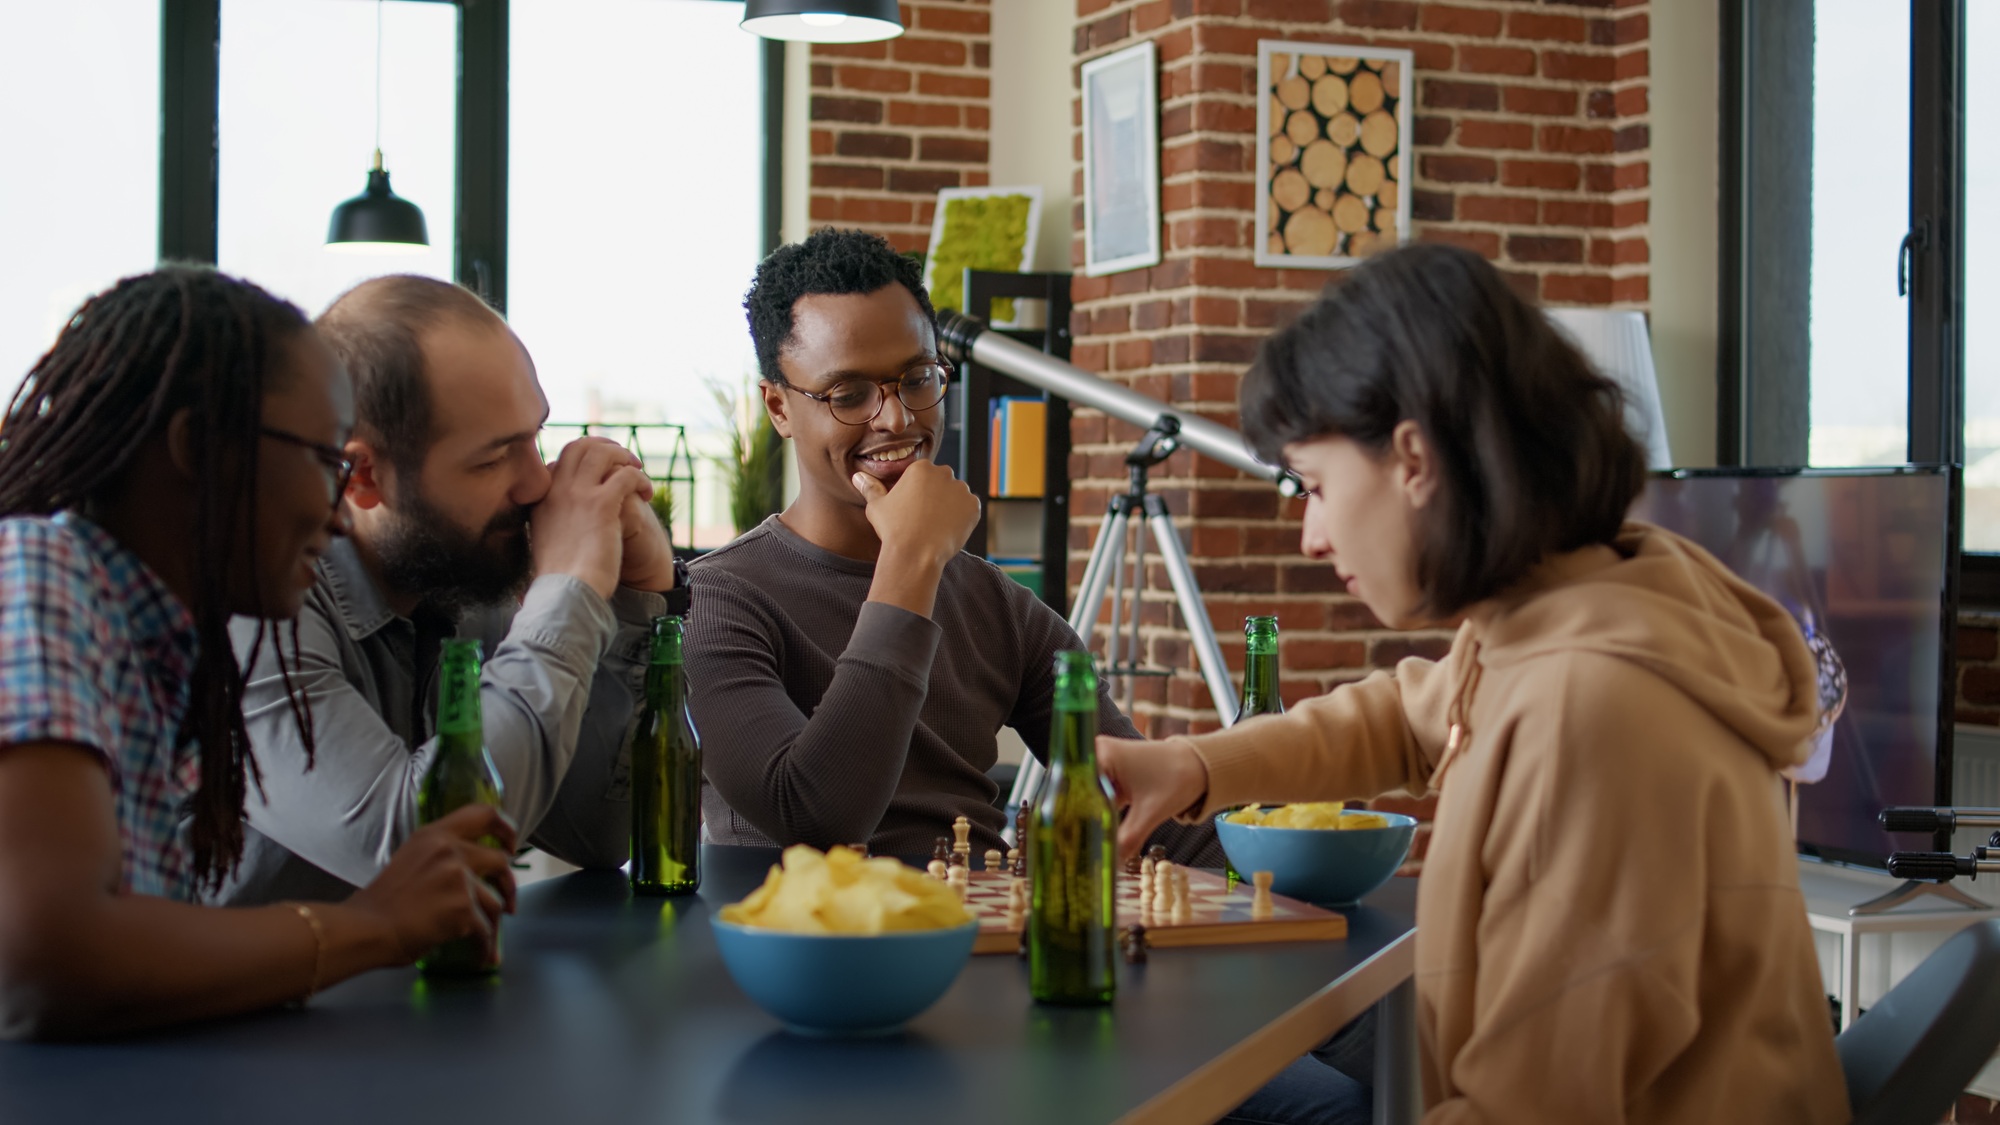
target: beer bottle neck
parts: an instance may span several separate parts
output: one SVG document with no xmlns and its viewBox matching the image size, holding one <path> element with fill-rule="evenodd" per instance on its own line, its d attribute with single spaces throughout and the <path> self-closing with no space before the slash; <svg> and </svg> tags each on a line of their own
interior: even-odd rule
<svg viewBox="0 0 2000 1125">
<path fill-rule="evenodd" d="M 1095 741 L 1097 733 L 1097 711 L 1093 708 L 1088 710 L 1076 709 L 1062 709 L 1057 712 L 1054 737 L 1048 750 L 1051 769 L 1077 769 L 1095 771 Z"/>
<path fill-rule="evenodd" d="M 468 741 L 476 748 L 483 741 L 483 719 L 480 692 L 480 662 L 476 645 L 470 642 L 453 640 L 446 643 L 440 680 L 436 728 L 442 745 Z"/>
<path fill-rule="evenodd" d="M 677 660 L 671 662 L 655 660 L 648 666 L 644 689 L 646 706 L 660 708 L 670 707 L 683 696 L 685 688 L 684 664 Z"/>
<path fill-rule="evenodd" d="M 1274 650 L 1261 653 L 1251 652 L 1246 660 L 1243 696 L 1245 702 L 1264 703 L 1278 699 L 1278 654 Z"/>
</svg>

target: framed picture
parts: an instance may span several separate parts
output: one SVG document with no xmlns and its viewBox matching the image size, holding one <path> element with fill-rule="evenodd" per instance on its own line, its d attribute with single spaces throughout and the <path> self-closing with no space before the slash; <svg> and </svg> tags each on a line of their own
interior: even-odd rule
<svg viewBox="0 0 2000 1125">
<path fill-rule="evenodd" d="M 1262 266 L 1324 269 L 1351 266 L 1374 251 L 1395 245 L 1408 237 L 1411 201 L 1407 185 L 1413 73 L 1410 50 L 1268 40 L 1259 42 L 1258 69 L 1259 93 L 1255 264 Z"/>
<path fill-rule="evenodd" d="M 1024 272 L 1032 269 L 1033 246 L 1040 226 L 1043 199 L 1040 185 L 1008 187 L 947 188 L 939 191 L 924 266 L 924 283 L 935 308 L 963 310 L 963 277 L 965 268 L 1005 272 Z M 995 321 L 1012 319 L 1011 301 L 996 302 Z"/>
<path fill-rule="evenodd" d="M 1081 71 L 1084 187 L 1085 274 L 1095 276 L 1155 265 L 1161 260 L 1157 69 L 1155 44 L 1150 40 L 1085 63 Z"/>
</svg>

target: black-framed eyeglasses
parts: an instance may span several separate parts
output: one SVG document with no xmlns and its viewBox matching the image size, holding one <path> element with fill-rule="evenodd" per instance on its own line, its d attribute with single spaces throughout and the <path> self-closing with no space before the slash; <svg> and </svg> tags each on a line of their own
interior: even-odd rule
<svg viewBox="0 0 2000 1125">
<path fill-rule="evenodd" d="M 330 473 L 331 493 L 329 499 L 331 503 L 338 504 L 353 474 L 354 462 L 342 449 L 306 438 L 274 427 L 260 426 L 259 431 L 261 435 L 306 449 L 312 453 Z"/>
<path fill-rule="evenodd" d="M 952 368 L 948 361 L 941 359 L 912 366 L 896 379 L 884 382 L 865 379 L 852 379 L 838 382 L 821 393 L 786 385 L 788 389 L 826 405 L 836 420 L 849 425 L 868 425 L 879 415 L 887 400 L 886 387 L 893 387 L 896 395 L 906 409 L 916 413 L 934 407 L 944 398 Z"/>
</svg>

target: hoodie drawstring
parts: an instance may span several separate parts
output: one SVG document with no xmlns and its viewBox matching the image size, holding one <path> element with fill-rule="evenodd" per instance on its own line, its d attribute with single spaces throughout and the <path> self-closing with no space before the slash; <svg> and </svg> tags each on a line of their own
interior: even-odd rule
<svg viewBox="0 0 2000 1125">
<path fill-rule="evenodd" d="M 1430 790 L 1440 791 L 1446 772 L 1469 741 L 1472 733 L 1470 725 L 1470 710 L 1480 682 L 1482 670 L 1479 658 L 1481 650 L 1481 643 L 1473 638 L 1465 651 L 1465 669 L 1447 711 L 1448 737 L 1444 752 L 1428 783 Z"/>
</svg>

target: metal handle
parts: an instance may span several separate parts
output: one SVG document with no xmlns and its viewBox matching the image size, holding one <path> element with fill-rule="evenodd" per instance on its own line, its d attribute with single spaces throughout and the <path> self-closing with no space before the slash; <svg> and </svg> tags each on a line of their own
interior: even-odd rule
<svg viewBox="0 0 2000 1125">
<path fill-rule="evenodd" d="M 1929 242 L 1929 219 L 1919 221 L 1902 239 L 1898 250 L 1897 291 L 1899 297 L 1909 296 L 1910 288 L 1910 264 L 1914 253 L 1927 249 Z"/>
<path fill-rule="evenodd" d="M 2000 808 L 1970 807 L 1893 807 L 1882 810 L 1877 820 L 1885 830 L 1891 832 L 1917 832 L 1954 831 L 1959 828 L 2000 828 Z"/>
<path fill-rule="evenodd" d="M 1882 810 L 1877 820 L 1884 830 L 1893 833 L 1927 833 L 1952 830 L 1947 817 L 1941 814 L 1941 810 L 1928 807 L 1893 807 Z"/>
<path fill-rule="evenodd" d="M 1975 861 L 1944 852 L 1896 852 L 1888 858 L 1887 867 L 1890 874 L 1899 878 L 1930 881 L 1946 881 L 1961 875 L 1973 876 L 1978 868 Z"/>
</svg>

